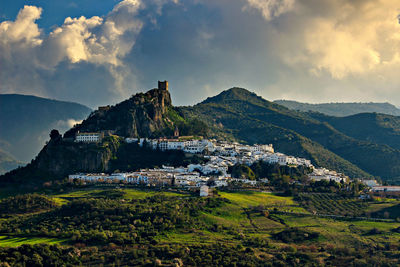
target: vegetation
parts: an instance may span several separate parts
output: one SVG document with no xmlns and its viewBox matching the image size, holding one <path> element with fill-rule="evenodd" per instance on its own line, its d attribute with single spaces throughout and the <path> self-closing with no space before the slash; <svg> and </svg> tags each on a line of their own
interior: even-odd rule
<svg viewBox="0 0 400 267">
<path fill-rule="evenodd" d="M 19 214 L 0 220 L 0 265 L 50 266 L 63 265 L 69 266 L 84 265 L 120 265 L 151 266 L 158 265 L 181 266 L 233 266 L 262 266 L 353 265 L 366 264 L 393 266 L 400 264 L 398 255 L 400 236 L 397 232 L 400 227 L 400 223 L 359 220 L 349 221 L 309 214 L 293 197 L 280 196 L 272 193 L 245 191 L 230 192 L 216 191 L 214 197 L 202 198 L 185 193 L 186 194 L 133 189 L 105 189 L 96 187 L 77 190 L 50 196 L 54 199 L 65 199 L 64 205 L 33 213 Z M 15 198 L 7 198 L 8 202 L 15 206 L 19 201 Z M 35 205 L 29 201 L 28 207 Z"/>
<path fill-rule="evenodd" d="M 368 204 L 364 201 L 356 197 L 351 197 L 343 195 L 331 193 L 301 193 L 298 197 L 299 201 L 308 211 L 317 213 L 322 214 L 330 214 L 348 216 L 358 216 L 365 215 L 365 209 L 367 208 Z"/>
<path fill-rule="evenodd" d="M 303 183 L 309 180 L 307 175 L 311 172 L 311 169 L 307 167 L 303 166 L 282 166 L 278 164 L 270 164 L 266 162 L 262 161 L 258 161 L 249 166 L 242 164 L 237 164 L 233 166 L 229 167 L 228 172 L 231 173 L 232 177 L 237 178 L 255 180 L 259 180 L 267 178 L 270 186 L 274 186 L 277 190 L 278 189 L 286 190 L 290 188 L 290 184 L 293 184 L 294 182 Z"/>
<path fill-rule="evenodd" d="M 349 116 L 361 113 L 378 113 L 387 114 L 395 116 L 400 116 L 400 110 L 393 105 L 389 103 L 332 103 L 312 104 L 286 100 L 277 100 L 273 102 L 286 107 L 290 109 L 295 110 L 306 112 L 311 111 L 316 112 L 323 113 L 327 115 L 339 117 Z"/>
<path fill-rule="evenodd" d="M 36 194 L 26 194 L 24 195 L 19 195 L 6 198 L 0 201 L 0 217 L 7 215 L 14 214 L 19 214 L 36 212 L 50 209 L 56 206 L 52 200 L 45 196 Z"/>
<path fill-rule="evenodd" d="M 200 222 L 196 222 L 196 216 L 200 211 L 221 205 L 221 199 L 202 199 L 196 198 L 178 201 L 176 197 L 165 197 L 160 194 L 140 200 L 132 200 L 129 204 L 117 199 L 76 199 L 61 207 L 49 212 L 37 214 L 28 218 L 17 217 L 4 222 L 0 222 L 0 231 L 4 233 L 12 233 L 68 238 L 78 242 L 83 242 L 87 244 L 105 244 L 111 242 L 118 244 L 132 244 L 143 241 L 150 242 L 157 233 L 180 228 L 194 227 Z"/>
<path fill-rule="evenodd" d="M 272 143 L 277 151 L 311 159 L 314 164 L 341 172 L 353 177 L 370 177 L 370 174 L 381 177 L 387 180 L 395 181 L 399 173 L 398 167 L 400 163 L 400 151 L 395 147 L 391 147 L 374 139 L 363 138 L 351 135 L 344 128 L 336 129 L 334 124 L 324 119 L 324 115 L 318 116 L 312 114 L 295 111 L 265 100 L 251 92 L 240 88 L 231 88 L 214 97 L 208 98 L 203 102 L 192 107 L 184 107 L 179 109 L 186 118 L 199 118 L 207 123 L 215 136 L 229 136 L 250 143 Z M 362 129 L 365 124 L 362 120 L 354 119 L 352 126 L 356 125 Z M 373 132 L 378 132 L 386 125 L 382 123 Z M 392 129 L 388 132 L 395 132 L 397 124 L 391 124 Z M 386 139 L 382 136 L 381 140 Z"/>
<path fill-rule="evenodd" d="M 42 181 L 61 179 L 72 172 L 82 171 L 87 172 L 108 171 L 117 165 L 116 169 L 125 170 L 136 164 L 122 156 L 130 155 L 120 140 L 111 140 L 104 146 L 74 144 L 71 140 L 77 131 L 108 131 L 122 137 L 150 137 L 171 136 L 177 126 L 182 135 L 190 135 L 220 138 L 250 143 L 272 143 L 277 151 L 310 159 L 314 165 L 329 168 L 353 177 L 363 177 L 379 176 L 384 180 L 394 183 L 398 180 L 400 161 L 398 130 L 400 123 L 395 116 L 377 114 L 357 115 L 345 118 L 335 118 L 320 114 L 297 112 L 268 101 L 244 89 L 233 88 L 192 107 L 173 107 L 168 91 L 152 90 L 144 94 L 140 93 L 106 110 L 96 110 L 81 124 L 74 127 L 65 134 L 65 141 L 52 139 L 27 168 L 21 168 L 0 178 L 1 181 L 13 182 L 38 180 Z M 173 155 L 165 163 L 182 161 L 181 156 Z M 142 157 L 139 155 L 133 155 L 134 162 Z"/>
<path fill-rule="evenodd" d="M 248 166 L 244 164 L 237 164 L 229 168 L 229 172 L 231 173 L 232 177 L 237 178 L 253 180 L 257 179 L 252 169 Z"/>
<path fill-rule="evenodd" d="M 345 117 L 335 117 L 325 116 L 321 114 L 310 114 L 315 118 L 321 121 L 326 121 L 340 131 L 353 138 L 385 145 L 389 146 L 396 149 L 400 149 L 400 135 L 399 131 L 400 125 L 400 117 L 383 114 L 371 113 L 363 113 Z"/>
<path fill-rule="evenodd" d="M 297 243 L 311 240 L 315 239 L 319 237 L 319 234 L 316 232 L 312 232 L 297 228 L 289 228 L 284 230 L 273 235 L 274 239 L 280 240 L 286 243 Z"/>
<path fill-rule="evenodd" d="M 162 167 L 162 165 L 176 166 L 185 166 L 191 163 L 200 163 L 205 161 L 202 157 L 196 156 L 191 157 L 187 157 L 183 151 L 177 150 L 166 151 L 156 150 L 153 149 L 144 144 L 144 147 L 140 147 L 138 144 L 132 143 L 128 144 L 124 143 L 124 144 L 120 146 L 115 156 L 111 161 L 110 171 L 118 170 L 121 171 L 127 171 L 138 170 L 141 168 L 145 168 Z"/>
<path fill-rule="evenodd" d="M 28 95 L 6 94 L 0 94 L 0 123 L 1 127 L 0 136 L 0 142 L 2 149 L 7 151 L 11 155 L 18 161 L 29 162 L 42 148 L 48 137 L 48 134 L 52 128 L 58 127 L 61 132 L 68 130 L 68 125 L 67 121 L 72 119 L 78 121 L 83 119 L 91 112 L 90 108 L 76 103 L 60 101 L 33 96 Z M 7 168 L 8 171 L 14 168 Z M 66 122 L 62 124 L 59 122 Z"/>
<path fill-rule="evenodd" d="M 33 188 L 46 182 L 57 180 L 62 180 L 70 174 L 81 172 L 103 172 L 126 171 L 135 171 L 141 168 L 146 168 L 161 167 L 162 165 L 181 166 L 186 166 L 187 164 L 205 162 L 202 157 L 195 155 L 188 156 L 182 151 L 166 151 L 154 150 L 145 144 L 142 148 L 138 144 L 132 143 L 125 143 L 122 138 L 115 135 L 104 137 L 103 143 L 78 143 L 60 140 L 60 139 L 52 139 L 45 147 L 38 157 L 25 167 L 14 170 L 0 177 L 0 182 L 20 186 Z"/>
</svg>

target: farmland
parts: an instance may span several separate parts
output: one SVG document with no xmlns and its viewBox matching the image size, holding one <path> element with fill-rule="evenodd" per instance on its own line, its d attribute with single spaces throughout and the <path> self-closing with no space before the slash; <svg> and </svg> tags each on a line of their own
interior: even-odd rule
<svg viewBox="0 0 400 267">
<path fill-rule="evenodd" d="M 331 193 L 332 194 L 326 193 L 301 193 L 298 198 L 299 202 L 309 211 L 314 213 L 323 214 L 330 214 L 346 216 L 360 216 L 364 214 L 367 207 L 369 206 L 367 202 L 354 197 L 343 196 Z"/>
<path fill-rule="evenodd" d="M 122 251 L 119 257 L 127 257 L 123 251 L 129 251 L 135 256 L 135 247 L 140 246 L 158 256 L 163 262 L 172 263 L 173 257 L 164 255 L 180 255 L 181 259 L 188 264 L 196 260 L 207 264 L 207 252 L 214 261 L 223 261 L 217 252 L 210 252 L 209 248 L 216 246 L 233 260 L 239 262 L 244 259 L 251 262 L 268 259 L 278 264 L 282 255 L 292 260 L 307 263 L 322 261 L 326 264 L 339 264 L 344 261 L 359 262 L 351 255 L 356 251 L 373 261 L 378 259 L 367 254 L 367 248 L 377 250 L 375 255 L 385 252 L 384 261 L 392 264 L 397 260 L 400 238 L 400 224 L 394 220 L 382 221 L 362 220 L 352 217 L 368 210 L 378 211 L 378 203 L 386 203 L 381 208 L 388 208 L 397 206 L 397 201 L 375 201 L 365 202 L 349 197 L 337 197 L 331 194 L 305 194 L 298 197 L 284 196 L 272 193 L 251 191 L 215 191 L 212 197 L 200 198 L 192 193 L 122 188 L 116 189 L 95 187 L 42 196 L 57 204 L 49 209 L 43 209 L 38 212 L 24 215 L 16 214 L 0 220 L 0 245 L 3 249 L 3 253 L 8 253 L 6 248 L 18 248 L 22 245 L 28 245 L 35 249 L 42 251 L 41 246 L 62 246 L 64 250 L 70 248 L 79 249 L 82 254 L 81 263 L 93 263 L 90 255 L 104 256 L 104 263 L 111 256 L 108 246 L 112 245 Z M 142 258 L 128 258 L 131 264 L 142 264 L 142 260 L 149 259 L 151 254 L 143 254 Z M 345 219 L 324 217 L 322 214 L 346 214 Z M 169 247 L 172 254 L 161 252 L 164 247 Z M 199 252 L 206 251 L 201 259 L 196 258 Z M 191 252 L 181 254 L 182 246 Z M 359 208 L 360 212 L 348 213 Z M 102 263 L 96 257 L 96 264 Z M 318 209 L 316 214 L 311 207 Z"/>
</svg>

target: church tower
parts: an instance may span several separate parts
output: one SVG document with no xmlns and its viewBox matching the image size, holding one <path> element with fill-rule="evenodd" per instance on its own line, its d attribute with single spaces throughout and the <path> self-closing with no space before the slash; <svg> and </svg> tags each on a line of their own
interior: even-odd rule
<svg viewBox="0 0 400 267">
<path fill-rule="evenodd" d="M 174 132 L 174 137 L 177 138 L 179 137 L 179 130 L 177 126 L 176 125 Z"/>
</svg>

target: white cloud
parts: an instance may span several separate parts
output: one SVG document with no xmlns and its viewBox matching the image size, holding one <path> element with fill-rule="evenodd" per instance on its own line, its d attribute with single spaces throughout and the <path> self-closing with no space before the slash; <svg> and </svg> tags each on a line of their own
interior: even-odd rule
<svg viewBox="0 0 400 267">
<path fill-rule="evenodd" d="M 139 12 L 147 6 L 139 0 L 122 0 L 104 17 L 95 16 L 88 18 L 82 16 L 78 18 L 67 17 L 62 25 L 57 27 L 48 34 L 44 34 L 35 22 L 41 17 L 42 9 L 34 6 L 24 6 L 20 11 L 15 21 L 5 21 L 0 23 L 0 59 L 2 66 L 0 90 L 4 92 L 18 92 L 23 93 L 35 90 L 35 94 L 46 96 L 46 79 L 63 64 L 72 69 L 82 63 L 106 67 L 115 81 L 113 91 L 124 98 L 128 94 L 124 85 L 124 80 L 129 71 L 122 60 L 130 52 L 145 22 L 140 18 Z M 155 0 L 155 5 L 159 7 L 157 12 L 161 12 L 161 6 L 165 3 Z M 145 3 L 150 5 L 151 1 Z"/>
<path fill-rule="evenodd" d="M 14 22 L 10 21 L 5 21 L 0 24 L 0 41 L 2 45 L 5 45 L 18 42 L 27 43 L 33 45 L 39 45 L 43 41 L 39 38 L 40 34 L 40 31 L 38 27 L 35 23 L 36 20 L 40 18 L 42 9 L 34 6 L 26 6 L 18 13 L 16 20 Z"/>
<path fill-rule="evenodd" d="M 376 74 L 384 66 L 388 64 L 395 66 L 399 65 L 397 60 L 400 48 L 400 29 L 397 17 L 399 11 L 398 0 L 364 1 L 332 0 L 319 1 L 317 7 L 313 1 L 302 0 L 300 9 L 302 13 L 294 21 L 293 29 L 298 32 L 291 36 L 296 38 L 292 40 L 293 44 L 286 47 L 289 49 L 281 51 L 284 61 L 290 65 L 307 64 L 311 73 L 318 75 L 322 72 L 327 72 L 335 79 L 343 79 L 350 76 L 355 76 Z M 282 38 L 279 42 L 288 42 L 287 33 L 279 33 Z M 318 12 L 314 11 L 319 8 Z"/>
<path fill-rule="evenodd" d="M 66 120 L 60 120 L 56 122 L 51 126 L 56 129 L 60 129 L 61 132 L 63 132 L 73 127 L 74 125 L 82 123 L 83 120 L 79 120 L 70 119 Z"/>
<path fill-rule="evenodd" d="M 272 19 L 290 11 L 294 8 L 295 0 L 247 0 L 248 4 L 248 5 L 244 7 L 244 10 L 251 8 L 254 8 L 259 10 L 262 14 L 264 18 L 268 21 L 272 20 Z"/>
<path fill-rule="evenodd" d="M 136 18 L 138 11 L 142 8 L 142 4 L 137 0 L 124 0 L 115 6 L 113 10 L 104 19 L 97 16 L 89 18 L 84 17 L 76 18 L 67 17 L 62 25 L 53 30 L 43 42 L 43 60 L 44 66 L 55 66 L 62 60 L 67 59 L 72 63 L 76 63 L 82 61 L 98 64 L 109 64 L 112 66 L 118 66 L 122 64 L 121 59 L 124 56 L 130 51 L 134 44 L 137 36 L 143 26 L 143 22 Z M 53 56 L 48 57 L 49 53 Z"/>
<path fill-rule="evenodd" d="M 321 101 L 391 101 L 399 105 L 400 65 L 400 26 L 399 21 L 400 7 L 397 0 L 220 0 L 216 1 L 196 0 L 181 1 L 167 0 L 126 0 L 119 3 L 107 14 L 103 16 L 68 18 L 62 24 L 47 33 L 36 24 L 41 15 L 41 7 L 24 6 L 15 20 L 0 22 L 0 91 L 33 94 L 80 102 L 93 106 L 116 102 L 139 90 L 144 90 L 154 85 L 154 79 L 170 79 L 175 104 L 196 103 L 207 96 L 233 86 L 242 86 L 253 90 L 269 99 L 287 97 L 316 102 Z"/>
</svg>

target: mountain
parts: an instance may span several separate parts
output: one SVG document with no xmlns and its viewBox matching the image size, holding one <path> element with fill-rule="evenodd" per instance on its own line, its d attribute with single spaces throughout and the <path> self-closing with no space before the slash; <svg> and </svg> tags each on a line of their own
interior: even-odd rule
<svg viewBox="0 0 400 267">
<path fill-rule="evenodd" d="M 282 106 L 264 99 L 242 88 L 232 88 L 214 97 L 209 98 L 196 106 L 180 108 L 187 117 L 197 117 L 210 124 L 208 125 L 219 131 L 228 132 L 235 138 L 251 143 L 272 143 L 278 151 L 286 153 L 309 158 L 318 165 L 341 171 L 353 177 L 359 177 L 371 175 L 380 176 L 384 179 L 399 179 L 400 175 L 400 150 L 387 145 L 354 138 L 337 129 L 328 122 L 314 117 L 307 113 L 290 110 Z"/>
<path fill-rule="evenodd" d="M 53 134 L 50 140 L 43 148 L 34 160 L 25 167 L 14 170 L 0 177 L 1 182 L 18 183 L 24 181 L 28 183 L 39 183 L 50 180 L 62 179 L 75 172 L 109 172 L 117 169 L 122 170 L 127 169 L 160 166 L 164 164 L 181 165 L 185 159 L 183 152 L 162 152 L 144 148 L 139 148 L 137 144 L 128 144 L 124 142 L 122 137 L 155 137 L 172 135 L 177 124 L 187 134 L 193 134 L 199 131 L 205 133 L 207 127 L 196 120 L 187 121 L 178 114 L 172 105 L 170 95 L 167 90 L 152 89 L 146 93 L 140 93 L 114 106 L 107 106 L 93 112 L 80 124 L 75 126 L 65 133 L 63 138 L 58 134 Z M 72 139 L 78 131 L 85 132 L 102 131 L 109 135 L 105 137 L 102 143 L 77 143 Z"/>
<path fill-rule="evenodd" d="M 12 156 L 8 153 L 0 149 L 0 175 L 8 171 L 16 168 L 19 166 L 23 165 L 23 163 L 18 161 Z"/>
<path fill-rule="evenodd" d="M 274 102 L 278 104 L 286 107 L 293 110 L 304 111 L 304 112 L 311 111 L 323 113 L 327 115 L 342 117 L 343 116 L 348 116 L 360 113 L 373 113 L 373 112 L 391 115 L 400 116 L 400 109 L 389 103 L 329 103 L 315 104 L 303 103 L 294 101 L 286 100 L 275 100 Z"/>
<path fill-rule="evenodd" d="M 135 95 L 119 104 L 102 108 L 91 113 L 86 120 L 67 131 L 63 138 L 55 134 L 34 160 L 26 167 L 18 169 L 0 177 L 0 180 L 8 182 L 61 179 L 74 172 L 98 172 L 120 170 L 130 170 L 142 167 L 159 166 L 166 163 L 178 165 L 188 161 L 183 154 L 170 154 L 159 151 L 143 150 L 136 145 L 123 142 L 123 137 L 149 137 L 153 138 L 172 135 L 175 127 L 179 128 L 181 135 L 200 135 L 210 138 L 217 138 L 248 143 L 272 143 L 277 151 L 311 159 L 313 164 L 342 172 L 352 177 L 365 177 L 380 176 L 383 180 L 400 181 L 400 151 L 396 145 L 396 132 L 400 131 L 397 117 L 386 115 L 368 114 L 342 118 L 337 118 L 319 113 L 295 111 L 264 99 L 242 88 L 232 88 L 193 106 L 176 107 L 172 105 L 168 90 L 155 89 Z M 110 136 L 104 137 L 104 142 L 96 144 L 73 143 L 73 138 L 78 131 L 83 132 L 102 131 Z M 366 136 L 362 132 L 376 128 L 373 134 Z M 358 130 L 354 125 L 358 125 L 363 130 Z"/>
<path fill-rule="evenodd" d="M 112 107 L 107 107 L 104 109 L 95 111 L 85 120 L 80 124 L 65 133 L 65 137 L 74 137 L 77 131 L 96 132 L 98 131 L 111 130 L 117 135 L 122 136 L 143 136 L 150 137 L 153 133 L 165 130 L 169 124 L 167 117 L 168 112 L 172 105 L 170 95 L 168 91 L 164 90 L 153 89 L 144 94 L 145 93 L 140 93 Z"/>
<path fill-rule="evenodd" d="M 40 151 L 48 137 L 50 130 L 56 128 L 62 131 L 69 129 L 72 125 L 86 117 L 91 111 L 91 109 L 83 105 L 75 103 L 54 100 L 28 95 L 6 94 L 0 94 L 0 123 L 1 127 L 0 136 L 0 147 L 19 161 L 28 162 Z"/>
<path fill-rule="evenodd" d="M 383 114 L 373 113 L 362 113 L 350 116 L 340 117 L 329 116 L 319 113 L 310 112 L 307 114 L 314 118 L 328 123 L 343 133 L 353 138 L 370 142 L 389 146 L 396 149 L 400 149 L 400 117 Z"/>
</svg>

